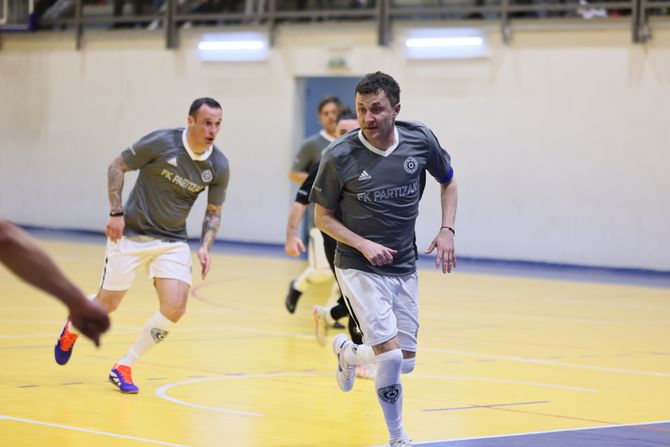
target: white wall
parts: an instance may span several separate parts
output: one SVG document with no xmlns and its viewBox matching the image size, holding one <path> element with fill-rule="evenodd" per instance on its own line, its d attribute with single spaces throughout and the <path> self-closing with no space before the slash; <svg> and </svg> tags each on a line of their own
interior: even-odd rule
<svg viewBox="0 0 670 447">
<path fill-rule="evenodd" d="M 224 122 L 218 143 L 231 161 L 232 173 L 221 236 L 226 239 L 281 243 L 293 189 L 286 178 L 300 129 L 296 76 L 356 76 L 379 69 L 394 75 L 401 85 L 402 118 L 426 121 L 452 155 L 460 190 L 456 248 L 461 255 L 577 264 L 670 270 L 670 157 L 666 138 L 670 105 L 670 31 L 658 29 L 649 45 L 632 45 L 629 30 L 515 32 L 512 45 L 503 46 L 497 31 L 490 32 L 491 58 L 472 61 L 407 61 L 402 52 L 403 24 L 395 25 L 394 43 L 390 48 L 377 47 L 375 30 L 367 24 L 323 24 L 281 27 L 268 63 L 200 63 L 194 50 L 200 29 L 182 30 L 179 50 L 164 50 L 163 33 L 86 31 L 83 51 L 76 52 L 72 33 L 3 34 L 0 61 L 0 215 L 23 224 L 99 230 L 103 227 L 108 209 L 105 176 L 108 163 L 130 143 L 154 128 L 184 125 L 190 100 L 205 95 L 219 99 L 224 107 Z M 437 185 L 429 184 L 417 229 L 420 248 L 428 245 L 440 224 Z M 189 221 L 189 233 L 198 236 L 205 205 L 200 200 Z M 345 56 L 348 68 L 328 69 L 329 58 Z"/>
</svg>

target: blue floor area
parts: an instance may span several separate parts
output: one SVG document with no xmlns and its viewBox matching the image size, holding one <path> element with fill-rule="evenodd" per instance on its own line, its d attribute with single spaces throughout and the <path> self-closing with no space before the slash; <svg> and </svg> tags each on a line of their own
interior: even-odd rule
<svg viewBox="0 0 670 447">
<path fill-rule="evenodd" d="M 466 257 L 459 257 L 456 272 L 467 273 L 476 273 L 562 280 L 622 284 L 664 288 L 670 288 L 670 271 L 661 271 L 634 269 L 585 266 L 524 261 L 487 259 Z M 217 240 L 212 248 L 212 252 L 254 256 L 289 257 L 284 253 L 283 244 Z M 52 229 L 24 226 L 22 227 L 37 237 L 47 239 L 81 241 L 104 244 L 106 237 L 100 232 L 66 229 Z M 418 261 L 418 267 L 424 269 L 434 269 L 434 257 L 421 254 Z M 198 245 L 198 240 L 194 239 L 188 242 L 196 250 Z"/>
<path fill-rule="evenodd" d="M 670 422 L 649 424 L 593 428 L 517 435 L 470 439 L 466 440 L 441 441 L 415 444 L 415 446 L 428 447 L 670 447 Z"/>
</svg>

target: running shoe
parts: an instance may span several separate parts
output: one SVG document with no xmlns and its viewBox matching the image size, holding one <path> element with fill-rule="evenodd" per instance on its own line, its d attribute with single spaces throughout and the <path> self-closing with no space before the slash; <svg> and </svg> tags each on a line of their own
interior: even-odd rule
<svg viewBox="0 0 670 447">
<path fill-rule="evenodd" d="M 65 365 L 70 359 L 75 342 L 79 335 L 69 331 L 68 327 L 69 325 L 69 320 L 68 320 L 60 335 L 54 348 L 54 353 L 55 361 L 60 365 Z"/>
<path fill-rule="evenodd" d="M 130 366 L 116 364 L 110 372 L 109 377 L 109 381 L 118 387 L 121 392 L 129 394 L 134 394 L 138 393 L 139 389 L 132 381 L 132 375 Z"/>
<path fill-rule="evenodd" d="M 347 338 L 345 334 L 338 334 L 333 341 L 333 351 L 337 356 L 338 362 L 338 366 L 336 374 L 336 380 L 341 390 L 347 392 L 352 389 L 356 378 L 355 371 L 355 365 L 352 365 L 346 362 L 343 352 L 349 345 L 353 345 L 353 342 Z"/>
<path fill-rule="evenodd" d="M 377 371 L 375 365 L 371 363 L 356 365 L 355 370 L 355 374 L 358 378 L 371 380 L 375 380 Z"/>
<path fill-rule="evenodd" d="M 289 288 L 285 301 L 285 305 L 288 312 L 292 314 L 295 312 L 297 303 L 299 299 L 302 294 L 303 293 L 294 288 L 294 281 L 290 281 Z"/>
<path fill-rule="evenodd" d="M 313 317 L 315 325 L 315 333 L 317 342 L 321 347 L 326 345 L 329 326 L 326 317 L 326 315 L 329 309 L 323 306 L 315 305 L 313 308 Z"/>
<path fill-rule="evenodd" d="M 390 447 L 412 447 L 412 445 L 411 440 L 405 437 L 396 440 L 392 440 L 390 443 Z"/>
</svg>

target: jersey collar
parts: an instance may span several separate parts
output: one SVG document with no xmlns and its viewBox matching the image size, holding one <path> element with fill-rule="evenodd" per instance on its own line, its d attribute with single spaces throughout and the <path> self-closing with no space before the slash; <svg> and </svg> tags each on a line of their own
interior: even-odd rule
<svg viewBox="0 0 670 447">
<path fill-rule="evenodd" d="M 184 129 L 182 136 L 182 141 L 185 148 L 192 160 L 202 161 L 206 160 L 211 154 L 213 150 L 213 145 L 211 145 L 207 148 L 205 152 L 201 154 L 197 154 L 193 152 L 188 143 L 187 136 L 187 129 Z"/>
<path fill-rule="evenodd" d="M 375 147 L 366 140 L 362 132 L 362 128 L 358 132 L 358 137 L 362 144 L 368 149 L 372 152 L 383 157 L 387 157 L 398 147 L 399 141 L 399 135 L 396 127 L 394 125 L 394 142 L 392 146 L 385 150 L 381 150 Z"/>
<path fill-rule="evenodd" d="M 321 136 L 330 142 L 336 141 L 335 140 L 336 138 L 331 136 L 323 129 L 318 133 L 321 135 Z"/>
</svg>

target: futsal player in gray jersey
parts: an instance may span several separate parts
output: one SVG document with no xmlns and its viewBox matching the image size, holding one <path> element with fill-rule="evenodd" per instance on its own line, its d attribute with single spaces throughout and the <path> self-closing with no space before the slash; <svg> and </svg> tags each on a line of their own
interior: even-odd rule
<svg viewBox="0 0 670 447">
<path fill-rule="evenodd" d="M 292 168 L 289 172 L 289 179 L 293 182 L 299 185 L 303 183 L 308 176 L 311 167 L 320 162 L 322 151 L 333 141 L 338 137 L 337 130 L 337 118 L 342 107 L 340 99 L 335 96 L 327 96 L 320 101 L 317 109 L 322 130 L 315 134 L 308 137 L 302 144 L 293 162 Z"/>
<path fill-rule="evenodd" d="M 323 150 L 339 136 L 337 130 L 337 118 L 342 107 L 340 99 L 335 96 L 326 96 L 319 103 L 317 109 L 322 130 L 306 139 L 298 151 L 288 175 L 290 180 L 300 185 L 304 183 L 313 167 L 319 163 Z M 290 313 L 294 312 L 298 300 L 306 288 L 306 284 L 296 281 L 290 281 L 285 301 L 287 309 Z M 310 205 L 305 224 L 305 233 L 302 237 L 306 242 L 309 238 L 309 233 L 313 225 L 313 207 Z"/>
<path fill-rule="evenodd" d="M 355 345 L 342 333 L 333 340 L 333 348 L 338 358 L 337 383 L 343 391 L 352 390 L 355 378 L 355 366 L 362 363 L 375 362 L 377 366 L 375 385 L 390 437 L 390 447 L 412 446 L 402 424 L 402 407 L 403 391 L 399 375 L 414 370 L 418 328 L 418 294 L 416 265 L 417 251 L 414 240 L 414 232 L 421 192 L 421 176 L 427 170 L 441 185 L 441 201 L 442 217 L 436 236 L 426 251 L 430 253 L 436 250 L 436 267 L 450 273 L 456 262 L 453 237 L 457 200 L 457 189 L 449 154 L 442 148 L 431 130 L 421 123 L 395 121 L 400 109 L 400 89 L 396 81 L 387 74 L 376 72 L 365 76 L 356 86 L 355 101 L 360 131 L 348 133 L 330 146 L 323 156 L 309 199 L 315 203 L 315 222 L 318 227 L 338 241 L 335 260 L 337 277 L 346 301 L 363 335 L 364 345 Z M 336 218 L 334 213 L 339 206 L 342 220 Z"/>
<path fill-rule="evenodd" d="M 186 219 L 198 195 L 207 189 L 207 206 L 203 223 L 200 247 L 197 252 L 203 280 L 210 270 L 211 262 L 209 252 L 220 226 L 222 205 L 225 198 L 229 177 L 229 167 L 227 159 L 214 143 L 222 122 L 222 107 L 212 98 L 198 98 L 190 106 L 186 128 L 162 129 L 148 134 L 122 152 L 109 166 L 108 173 L 109 216 L 105 229 L 108 238 L 102 284 L 95 298 L 109 313 L 117 308 L 139 270 L 147 269 L 157 292 L 160 306 L 158 311 L 148 320 L 137 339 L 125 355 L 113 366 L 108 379 L 124 393 L 136 393 L 140 390 L 132 381 L 131 366 L 154 345 L 165 339 L 172 327 L 185 313 L 188 295 L 192 279 L 190 250 L 187 244 Z M 56 363 L 63 365 L 69 361 L 78 333 L 68 320 L 54 349 Z M 125 171 L 139 170 L 139 174 L 125 206 L 122 206 L 122 191 Z"/>
</svg>

